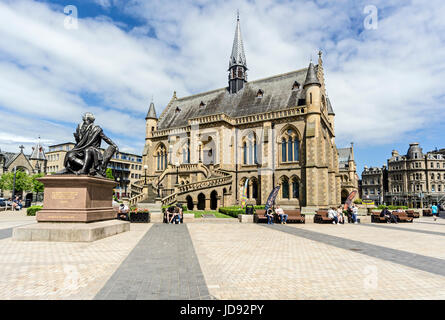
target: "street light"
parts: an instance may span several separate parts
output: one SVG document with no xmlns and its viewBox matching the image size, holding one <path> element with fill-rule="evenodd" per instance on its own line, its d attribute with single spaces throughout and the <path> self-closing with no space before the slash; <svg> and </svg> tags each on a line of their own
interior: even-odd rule
<svg viewBox="0 0 445 320">
<path fill-rule="evenodd" d="M 179 168 L 179 161 L 176 161 L 176 184 L 177 186 L 179 183 L 179 176 L 178 172 Z"/>
<path fill-rule="evenodd" d="M 120 179 L 118 176 L 117 180 L 119 187 L 119 199 L 121 199 L 122 195 L 121 190 Z"/>
<path fill-rule="evenodd" d="M 148 166 L 146 165 L 144 165 L 145 179 L 144 185 L 147 185 L 147 172 Z"/>
</svg>

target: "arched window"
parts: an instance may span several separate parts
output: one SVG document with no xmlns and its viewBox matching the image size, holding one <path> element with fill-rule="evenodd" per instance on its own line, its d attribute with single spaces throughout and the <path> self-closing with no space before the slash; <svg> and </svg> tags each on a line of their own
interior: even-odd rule
<svg viewBox="0 0 445 320">
<path fill-rule="evenodd" d="M 282 138 L 282 161 L 285 162 L 287 161 L 286 146 L 286 142 L 285 138 Z"/>
<path fill-rule="evenodd" d="M 297 138 L 295 137 L 293 142 L 294 152 L 294 161 L 299 161 L 299 142 Z"/>
<path fill-rule="evenodd" d="M 252 131 L 248 136 L 244 137 L 243 142 L 243 163 L 247 165 L 257 164 L 258 163 L 257 158 L 257 147 L 255 134 Z"/>
<path fill-rule="evenodd" d="M 294 129 L 288 129 L 282 133 L 281 144 L 282 153 L 281 160 L 283 162 L 288 162 L 299 161 L 299 141 L 297 133 Z"/>
<path fill-rule="evenodd" d="M 258 182 L 255 178 L 253 181 L 252 179 L 252 198 L 257 199 L 258 197 Z"/>
<path fill-rule="evenodd" d="M 167 167 L 167 154 L 165 146 L 162 144 L 158 146 L 158 147 L 155 154 L 157 166 L 156 168 L 158 171 L 163 170 Z"/>
<path fill-rule="evenodd" d="M 283 179 L 282 184 L 282 198 L 285 199 L 289 199 L 289 183 L 287 179 Z"/>
<path fill-rule="evenodd" d="M 299 197 L 299 183 L 297 179 L 295 178 L 293 179 L 292 180 L 292 198 L 294 198 L 298 199 Z"/>
<path fill-rule="evenodd" d="M 293 161 L 293 147 L 292 138 L 289 138 L 288 143 L 288 161 Z"/>
</svg>

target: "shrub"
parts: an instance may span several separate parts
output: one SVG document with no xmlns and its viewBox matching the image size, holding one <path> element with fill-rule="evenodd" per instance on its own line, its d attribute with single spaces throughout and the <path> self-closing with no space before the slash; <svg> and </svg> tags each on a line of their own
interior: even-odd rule
<svg viewBox="0 0 445 320">
<path fill-rule="evenodd" d="M 400 208 L 400 209 L 405 210 L 409 208 L 406 206 L 399 206 L 391 205 L 387 206 L 383 205 L 380 205 L 376 208 L 382 210 L 382 209 L 387 208 L 389 210 L 396 210 Z"/>
<path fill-rule="evenodd" d="M 223 207 L 219 208 L 219 212 L 233 217 L 237 218 L 239 214 L 245 214 L 246 209 L 241 208 L 241 206 L 230 206 L 228 207 Z M 254 209 L 264 209 L 265 207 L 265 205 L 254 205 Z"/>
<path fill-rule="evenodd" d="M 27 208 L 27 216 L 35 216 L 37 211 L 41 210 L 42 208 L 42 206 L 40 206 L 34 205 L 36 206 L 31 206 Z"/>
<path fill-rule="evenodd" d="M 362 199 L 358 198 L 354 200 L 354 204 L 362 204 Z"/>
</svg>

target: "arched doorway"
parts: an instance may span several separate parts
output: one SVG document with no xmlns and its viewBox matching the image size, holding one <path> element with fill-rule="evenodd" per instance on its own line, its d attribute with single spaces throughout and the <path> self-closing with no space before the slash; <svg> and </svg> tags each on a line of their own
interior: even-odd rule
<svg viewBox="0 0 445 320">
<path fill-rule="evenodd" d="M 341 203 L 343 204 L 345 203 L 347 198 L 349 194 L 350 193 L 346 190 L 344 188 L 341 192 Z"/>
<path fill-rule="evenodd" d="M 200 210 L 205 210 L 205 195 L 202 193 L 201 192 L 198 196 L 198 200 L 197 209 Z"/>
<path fill-rule="evenodd" d="M 218 203 L 217 199 L 217 195 L 218 196 L 216 191 L 215 190 L 211 192 L 210 197 L 210 209 L 212 210 L 216 210 L 217 208 Z"/>
<path fill-rule="evenodd" d="M 188 210 L 193 210 L 193 208 L 194 206 L 192 197 L 189 195 L 186 197 L 187 205 Z"/>
<path fill-rule="evenodd" d="M 227 193 L 227 192 L 226 188 L 223 188 L 222 204 L 223 208 L 225 205 L 225 197 Z"/>
</svg>

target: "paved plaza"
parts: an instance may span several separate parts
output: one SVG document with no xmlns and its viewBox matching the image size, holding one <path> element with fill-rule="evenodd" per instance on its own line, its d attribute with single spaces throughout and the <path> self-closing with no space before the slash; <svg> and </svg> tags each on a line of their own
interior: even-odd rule
<svg viewBox="0 0 445 320">
<path fill-rule="evenodd" d="M 267 225 L 232 223 L 194 223 L 178 225 L 154 224 L 131 224 L 131 231 L 90 243 L 38 242 L 12 241 L 12 227 L 36 222 L 34 217 L 28 217 L 22 212 L 0 212 L 0 299 L 210 299 L 445 299 L 445 252 L 443 245 L 445 234 L 445 218 L 435 222 L 429 217 L 422 217 L 409 224 L 362 224 L 328 225 L 308 224 Z"/>
</svg>

